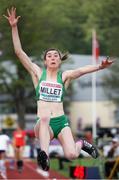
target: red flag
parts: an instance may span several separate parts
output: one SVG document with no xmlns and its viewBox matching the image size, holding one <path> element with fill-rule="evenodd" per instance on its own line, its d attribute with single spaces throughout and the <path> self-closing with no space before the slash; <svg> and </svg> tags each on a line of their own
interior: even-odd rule
<svg viewBox="0 0 119 180">
<path fill-rule="evenodd" d="M 94 30 L 93 29 L 92 40 L 92 54 L 94 58 L 96 61 L 96 63 L 98 63 L 99 53 L 99 43 L 96 35 L 96 31 Z"/>
</svg>

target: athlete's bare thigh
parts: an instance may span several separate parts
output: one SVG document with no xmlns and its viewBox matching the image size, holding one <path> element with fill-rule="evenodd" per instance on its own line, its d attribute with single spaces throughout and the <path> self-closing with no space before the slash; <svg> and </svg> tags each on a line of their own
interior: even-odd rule
<svg viewBox="0 0 119 180">
<path fill-rule="evenodd" d="M 69 153 L 67 152 L 74 152 L 75 150 L 75 142 L 71 131 L 70 127 L 65 127 L 65 129 L 64 127 L 60 133 L 59 132 L 58 138 L 63 148 L 64 152 L 65 155 Z"/>
<path fill-rule="evenodd" d="M 40 139 L 39 135 L 40 129 L 40 119 L 36 124 L 34 128 L 34 131 L 36 138 Z M 49 129 L 50 139 L 53 139 L 53 135 L 54 137 L 52 129 L 51 129 L 49 125 Z"/>
</svg>

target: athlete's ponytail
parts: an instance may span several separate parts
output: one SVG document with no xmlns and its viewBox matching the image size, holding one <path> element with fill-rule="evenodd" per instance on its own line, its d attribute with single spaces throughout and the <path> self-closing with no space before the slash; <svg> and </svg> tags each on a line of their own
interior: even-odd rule
<svg viewBox="0 0 119 180">
<path fill-rule="evenodd" d="M 69 53 L 67 51 L 66 53 L 62 54 L 61 60 L 64 61 L 67 59 L 68 59 L 68 57 Z"/>
</svg>

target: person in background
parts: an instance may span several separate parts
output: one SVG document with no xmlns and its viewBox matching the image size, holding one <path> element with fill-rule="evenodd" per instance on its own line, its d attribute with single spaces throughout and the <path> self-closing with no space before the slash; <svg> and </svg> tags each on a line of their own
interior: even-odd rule
<svg viewBox="0 0 119 180">
<path fill-rule="evenodd" d="M 116 157 L 117 159 L 119 156 L 119 139 L 116 137 L 115 136 L 112 140 L 112 141 L 106 153 L 106 156 L 108 159 L 105 164 L 105 174 L 107 178 L 110 174 L 111 172 L 111 171 L 113 168 L 116 161 Z M 117 171 L 119 171 L 119 165 L 118 165 L 114 174 L 114 178 L 117 178 Z"/>
<path fill-rule="evenodd" d="M 85 137 L 88 142 L 93 143 L 93 141 L 92 132 L 90 130 L 85 132 Z"/>
<path fill-rule="evenodd" d="M 24 130 L 22 130 L 19 124 L 17 124 L 17 128 L 16 129 L 13 133 L 13 145 L 14 149 L 15 157 L 17 168 L 19 172 L 22 172 L 23 166 L 23 158 L 24 148 L 26 143 L 25 136 L 26 138 L 26 134 Z"/>
<path fill-rule="evenodd" d="M 1 127 L 0 130 L 0 175 L 1 175 L 3 179 L 7 179 L 6 163 L 5 161 L 6 157 L 6 153 L 8 149 L 8 145 L 12 142 L 11 141 L 8 135 L 7 135 L 3 133 Z"/>
</svg>

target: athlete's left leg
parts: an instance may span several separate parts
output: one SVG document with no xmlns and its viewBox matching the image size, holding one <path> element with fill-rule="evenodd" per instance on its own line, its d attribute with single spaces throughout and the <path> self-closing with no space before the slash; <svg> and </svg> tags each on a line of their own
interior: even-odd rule
<svg viewBox="0 0 119 180">
<path fill-rule="evenodd" d="M 82 146 L 82 142 L 75 143 L 70 127 L 66 126 L 68 127 L 64 127 L 61 131 L 58 136 L 58 138 L 62 146 L 64 151 L 65 157 L 71 160 L 72 159 L 74 159 L 78 157 L 80 153 Z"/>
<path fill-rule="evenodd" d="M 60 142 L 62 145 L 64 152 L 65 156 L 69 159 L 74 159 L 78 157 L 80 153 L 81 149 L 88 153 L 90 155 L 94 158 L 97 158 L 99 155 L 96 147 L 91 144 L 84 139 L 81 139 L 75 143 L 74 140 L 70 127 L 65 127 L 65 129 L 64 127 L 60 133 L 59 132 L 58 138 Z"/>
</svg>

